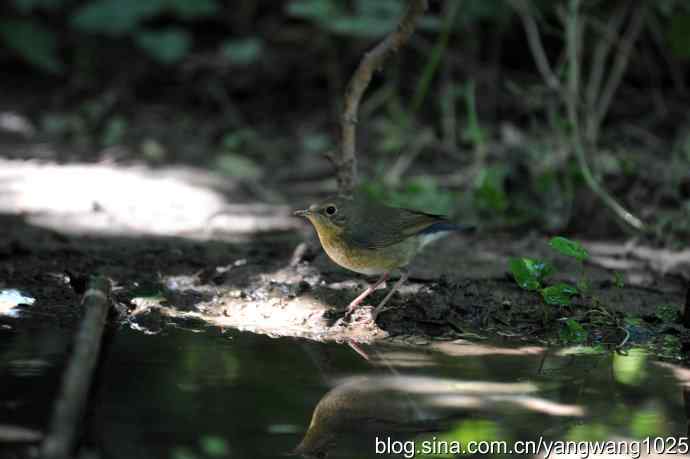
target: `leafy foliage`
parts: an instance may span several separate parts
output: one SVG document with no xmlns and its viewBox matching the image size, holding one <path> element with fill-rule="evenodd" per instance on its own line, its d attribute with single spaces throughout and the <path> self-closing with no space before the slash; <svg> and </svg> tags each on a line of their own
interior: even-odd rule
<svg viewBox="0 0 690 459">
<path fill-rule="evenodd" d="M 7 46 L 16 52 L 28 62 L 40 69 L 52 73 L 61 73 L 64 69 L 63 64 L 57 56 L 56 36 L 52 31 L 37 20 L 25 19 L 9 19 L 0 21 L 0 35 Z"/>
<path fill-rule="evenodd" d="M 579 293 L 577 287 L 564 283 L 560 283 L 545 288 L 540 291 L 545 302 L 550 305 L 566 306 L 571 303 L 571 297 Z"/>
<path fill-rule="evenodd" d="M 169 64 L 177 62 L 185 56 L 191 47 L 192 43 L 192 37 L 186 30 L 176 27 L 171 27 L 166 29 L 154 30 L 145 30 L 138 33 L 135 38 L 138 46 L 147 51 L 150 56 L 163 64 Z"/>
<path fill-rule="evenodd" d="M 368 194 L 378 200 L 396 206 L 406 207 L 414 209 L 423 209 L 427 212 L 444 215 L 448 215 L 454 207 L 456 197 L 454 193 L 441 189 L 436 181 L 429 177 L 420 176 L 404 181 L 399 187 L 393 188 L 389 188 L 378 181 L 374 181 L 363 184 L 362 191 Z"/>
<path fill-rule="evenodd" d="M 539 291 L 545 303 L 549 305 L 566 306 L 570 305 L 572 296 L 585 293 L 588 288 L 584 274 L 576 286 L 565 283 L 559 283 L 549 286 L 543 286 L 546 278 L 556 272 L 555 268 L 550 264 L 544 261 L 525 257 L 509 259 L 509 269 L 516 282 L 521 288 L 531 291 Z M 581 261 L 588 257 L 587 251 L 578 243 L 563 237 L 553 237 L 549 244 L 557 252 L 577 259 Z"/>
<path fill-rule="evenodd" d="M 165 8 L 165 0 L 151 0 L 144 2 L 136 0 L 96 0 L 86 4 L 75 12 L 71 22 L 74 27 L 83 31 L 113 36 L 119 36 L 133 31 L 145 20 L 155 16 Z"/>
<path fill-rule="evenodd" d="M 169 64 L 177 62 L 190 51 L 193 41 L 192 32 L 179 24 L 159 29 L 150 29 L 143 26 L 145 22 L 165 14 L 170 15 L 182 22 L 210 16 L 218 10 L 220 4 L 215 0 L 90 0 L 69 13 L 68 22 L 73 29 L 80 33 L 96 34 L 114 39 L 131 38 L 144 51 L 161 64 Z M 59 35 L 42 20 L 19 16 L 0 19 L 0 38 L 5 45 L 14 51 L 30 64 L 43 71 L 50 73 L 62 73 L 65 69 L 63 61 L 59 57 Z M 66 9 L 69 0 L 13 0 L 13 6 L 20 15 L 27 15 L 38 10 L 55 12 Z"/>
<path fill-rule="evenodd" d="M 237 65 L 249 65 L 259 60 L 264 50 L 263 41 L 257 37 L 249 37 L 249 38 L 229 40 L 225 41 L 222 46 L 221 54 L 231 62 Z"/>
<path fill-rule="evenodd" d="M 23 14 L 28 14 L 33 12 L 37 10 L 43 10 L 48 11 L 55 10 L 61 7 L 65 4 L 65 0 L 13 0 L 13 4 L 17 11 Z"/>
<path fill-rule="evenodd" d="M 77 28 L 85 31 L 107 35 L 116 36 L 132 33 L 146 20 L 164 13 L 170 13 L 184 20 L 206 17 L 216 12 L 219 4 L 214 0 L 149 0 L 145 1 L 133 0 L 93 0 L 76 11 L 72 19 L 72 24 Z"/>
<path fill-rule="evenodd" d="M 564 255 L 569 256 L 575 258 L 579 261 L 585 261 L 589 256 L 588 252 L 578 243 L 563 237 L 555 237 L 550 240 L 549 245 L 555 250 Z"/>
<path fill-rule="evenodd" d="M 333 34 L 360 37 L 377 37 L 386 33 L 394 28 L 402 11 L 402 3 L 398 0 L 381 0 L 373 2 L 369 0 L 355 0 L 353 10 L 349 11 L 345 8 L 344 3 L 336 0 L 297 0 L 287 4 L 287 13 L 291 16 L 314 22 L 321 28 Z"/>
<path fill-rule="evenodd" d="M 524 257 L 522 258 L 511 258 L 509 261 L 510 270 L 514 278 L 520 287 L 526 290 L 534 291 L 540 288 L 544 278 L 548 276 L 554 272 L 553 267 L 549 264 L 542 261 Z"/>
<path fill-rule="evenodd" d="M 504 189 L 504 184 L 505 170 L 500 168 L 492 167 L 481 169 L 476 179 L 474 193 L 475 203 L 478 209 L 493 212 L 504 212 L 508 206 L 508 198 Z"/>
<path fill-rule="evenodd" d="M 571 318 L 565 321 L 560 331 L 560 339 L 564 342 L 570 344 L 580 344 L 586 341 L 588 336 L 588 333 L 584 327 L 577 321 Z"/>
</svg>

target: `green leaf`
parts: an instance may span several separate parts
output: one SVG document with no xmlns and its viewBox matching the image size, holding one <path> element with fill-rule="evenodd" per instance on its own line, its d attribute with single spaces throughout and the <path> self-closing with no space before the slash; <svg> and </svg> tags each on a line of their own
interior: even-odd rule
<svg viewBox="0 0 690 459">
<path fill-rule="evenodd" d="M 332 1 L 324 0 L 295 0 L 287 4 L 287 11 L 288 15 L 303 19 L 319 21 L 325 21 L 334 16 L 336 16 L 337 10 L 336 6 Z"/>
<path fill-rule="evenodd" d="M 57 36 L 49 29 L 36 20 L 28 19 L 24 20 L 20 19 L 11 19 L 9 20 L 0 21 L 0 36 L 5 45 L 13 50 L 29 63 L 38 68 L 51 73 L 61 73 L 64 69 L 63 64 L 58 57 L 57 52 Z"/>
<path fill-rule="evenodd" d="M 580 261 L 586 260 L 589 256 L 588 252 L 577 242 L 571 240 L 563 237 L 558 236 L 550 239 L 549 245 L 555 250 L 564 255 L 576 258 Z"/>
<path fill-rule="evenodd" d="M 573 319 L 568 319 L 564 324 L 564 325 L 560 332 L 560 336 L 561 340 L 567 343 L 584 343 L 587 339 L 588 333 L 586 329 L 577 321 Z"/>
<path fill-rule="evenodd" d="M 541 260 L 537 260 L 528 258 L 522 258 L 524 259 L 528 269 L 533 272 L 534 272 L 540 282 L 547 278 L 549 276 L 555 273 L 555 269 L 552 265 L 547 262 Z"/>
<path fill-rule="evenodd" d="M 234 64 L 239 65 L 249 65 L 259 60 L 263 51 L 263 43 L 259 38 L 253 37 L 233 40 L 228 40 L 223 43 L 221 53 L 225 57 Z"/>
<path fill-rule="evenodd" d="M 576 287 L 565 283 L 559 283 L 555 285 L 547 287 L 541 290 L 542 297 L 547 304 L 553 305 L 568 306 L 571 302 L 571 296 L 578 294 L 578 291 Z"/>
<path fill-rule="evenodd" d="M 625 285 L 624 277 L 620 272 L 616 271 L 614 273 L 614 282 L 613 280 L 614 285 L 618 288 L 623 288 Z"/>
<path fill-rule="evenodd" d="M 344 16 L 331 21 L 328 25 L 328 29 L 336 34 L 348 36 L 367 38 L 373 38 L 382 36 L 390 30 L 395 27 L 395 20 L 391 18 L 380 18 L 361 16 Z"/>
<path fill-rule="evenodd" d="M 577 287 L 578 291 L 584 295 L 587 295 L 590 290 L 590 284 L 589 280 L 585 277 L 583 277 L 577 280 Z"/>
<path fill-rule="evenodd" d="M 509 268 L 517 284 L 522 288 L 526 290 L 533 291 L 538 290 L 541 286 L 540 282 L 542 277 L 544 263 L 537 260 L 526 258 L 511 258 L 509 261 Z"/>
<path fill-rule="evenodd" d="M 48 11 L 55 10 L 63 6 L 66 0 L 13 0 L 14 7 L 22 14 L 27 14 L 32 12 L 36 10 L 42 9 Z"/>
<path fill-rule="evenodd" d="M 171 451 L 171 459 L 201 459 L 195 452 L 188 448 L 183 446 L 174 446 Z"/>
<path fill-rule="evenodd" d="M 672 323 L 676 321 L 680 313 L 680 308 L 675 305 L 671 304 L 663 304 L 656 307 L 655 316 L 660 320 L 665 323 Z"/>
<path fill-rule="evenodd" d="M 218 2 L 215 0 L 168 0 L 168 7 L 176 15 L 183 19 L 192 19 L 206 17 L 210 16 L 217 12 L 219 8 Z"/>
<path fill-rule="evenodd" d="M 200 440 L 201 448 L 206 455 L 214 458 L 225 457 L 229 454 L 229 449 L 227 441 L 224 438 L 216 436 L 204 435 Z"/>
<path fill-rule="evenodd" d="M 113 36 L 121 36 L 133 31 L 145 20 L 160 14 L 166 8 L 166 0 L 95 0 L 86 3 L 83 7 L 77 10 L 71 21 L 73 26 L 84 31 Z"/>
<path fill-rule="evenodd" d="M 183 29 L 178 27 L 167 27 L 169 28 L 152 31 L 144 31 L 140 32 L 136 35 L 135 39 L 139 47 L 146 51 L 152 58 L 164 64 L 171 64 L 176 62 L 183 58 L 188 52 L 191 47 L 192 39 L 189 33 Z"/>
</svg>

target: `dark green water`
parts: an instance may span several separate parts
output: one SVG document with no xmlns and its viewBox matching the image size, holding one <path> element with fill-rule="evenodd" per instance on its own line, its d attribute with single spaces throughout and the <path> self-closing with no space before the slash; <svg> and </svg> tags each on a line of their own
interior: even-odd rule
<svg viewBox="0 0 690 459">
<path fill-rule="evenodd" d="M 198 332 L 172 327 L 157 335 L 146 335 L 124 327 L 114 331 L 108 340 L 105 363 L 100 370 L 87 418 L 83 444 L 102 458 L 281 458 L 295 450 L 308 432 L 302 451 L 352 459 L 382 457 L 375 451 L 397 446 L 399 457 L 410 457 L 410 447 L 430 447 L 443 448 L 442 441 L 505 440 L 510 448 L 517 440 L 566 439 L 574 441 L 615 439 L 640 440 L 649 437 L 678 437 L 688 435 L 683 385 L 690 380 L 690 370 L 654 362 L 644 353 L 633 349 L 626 354 L 569 355 L 561 350 L 541 351 L 533 349 L 514 350 L 482 343 L 462 346 L 461 352 L 366 347 L 373 361 L 367 362 L 344 345 L 314 343 L 293 339 L 273 339 L 248 333 L 207 328 Z M 0 424 L 43 430 L 47 424 L 71 334 L 58 328 L 16 329 L 0 328 Z M 32 457 L 35 447 L 0 444 L 1 457 Z M 416 457 L 451 457 L 442 454 Z"/>
</svg>

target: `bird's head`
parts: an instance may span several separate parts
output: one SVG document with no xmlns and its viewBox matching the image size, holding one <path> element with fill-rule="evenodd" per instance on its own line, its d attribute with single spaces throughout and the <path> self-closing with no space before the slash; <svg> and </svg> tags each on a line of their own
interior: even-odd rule
<svg viewBox="0 0 690 459">
<path fill-rule="evenodd" d="M 356 204 L 354 199 L 338 197 L 325 200 L 320 203 L 312 204 L 306 209 L 294 212 L 295 215 L 307 218 L 312 224 L 320 236 L 331 237 L 341 235 L 352 220 Z"/>
</svg>

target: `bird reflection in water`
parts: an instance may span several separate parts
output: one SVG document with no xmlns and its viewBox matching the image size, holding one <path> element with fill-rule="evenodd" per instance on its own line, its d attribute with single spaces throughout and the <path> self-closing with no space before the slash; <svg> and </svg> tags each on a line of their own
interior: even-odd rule
<svg viewBox="0 0 690 459">
<path fill-rule="evenodd" d="M 426 433 L 447 431 L 465 418 L 497 415 L 513 410 L 528 410 L 554 416 L 584 416 L 584 411 L 580 406 L 560 404 L 537 396 L 538 386 L 531 383 L 500 383 L 479 381 L 475 382 L 419 376 L 362 376 L 343 379 L 321 399 L 315 408 L 307 431 L 294 453 L 306 458 L 357 457 L 375 457 L 374 450 L 375 438 L 386 438 L 392 441 L 405 441 Z"/>
</svg>

